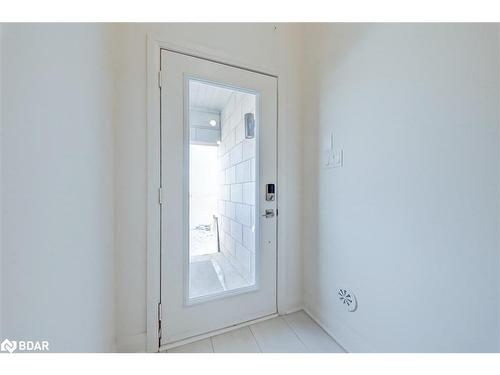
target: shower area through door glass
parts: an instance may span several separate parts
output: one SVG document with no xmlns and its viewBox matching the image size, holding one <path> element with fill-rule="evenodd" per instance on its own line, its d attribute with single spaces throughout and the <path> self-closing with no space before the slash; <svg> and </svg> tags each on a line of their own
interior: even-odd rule
<svg viewBox="0 0 500 375">
<path fill-rule="evenodd" d="M 258 253 L 256 246 L 259 228 L 256 224 L 256 190 L 258 173 L 256 173 L 257 157 L 257 95 L 258 94 L 187 77 L 188 103 L 189 148 L 188 195 L 189 214 L 188 259 L 188 304 L 255 289 L 259 273 L 256 268 Z"/>
</svg>

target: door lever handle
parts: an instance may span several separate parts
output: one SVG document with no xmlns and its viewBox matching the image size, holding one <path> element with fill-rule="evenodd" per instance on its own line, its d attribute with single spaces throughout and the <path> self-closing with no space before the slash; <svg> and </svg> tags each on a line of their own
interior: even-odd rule
<svg viewBox="0 0 500 375">
<path fill-rule="evenodd" d="M 267 218 L 271 218 L 275 216 L 274 209 L 266 209 L 264 214 L 260 215 L 263 217 Z"/>
</svg>

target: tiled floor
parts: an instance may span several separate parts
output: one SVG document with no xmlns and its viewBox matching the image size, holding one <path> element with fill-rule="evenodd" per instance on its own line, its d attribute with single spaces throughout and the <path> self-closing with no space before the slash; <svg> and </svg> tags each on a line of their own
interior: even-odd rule
<svg viewBox="0 0 500 375">
<path fill-rule="evenodd" d="M 346 351 L 341 347 L 302 310 L 291 314 L 274 318 L 219 335 L 204 339 L 168 350 L 171 353 L 255 353 L 259 352 L 268 353 L 300 353 L 311 352 L 342 353 Z"/>
</svg>

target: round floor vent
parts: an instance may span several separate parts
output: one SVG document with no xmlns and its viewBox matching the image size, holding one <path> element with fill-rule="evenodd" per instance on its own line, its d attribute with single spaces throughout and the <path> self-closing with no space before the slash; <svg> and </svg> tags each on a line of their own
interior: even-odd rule
<svg viewBox="0 0 500 375">
<path fill-rule="evenodd" d="M 356 311 L 357 307 L 358 306 L 356 297 L 353 292 L 348 289 L 344 288 L 339 288 L 338 295 L 339 300 L 343 306 L 348 310 L 346 311 L 352 312 Z"/>
</svg>

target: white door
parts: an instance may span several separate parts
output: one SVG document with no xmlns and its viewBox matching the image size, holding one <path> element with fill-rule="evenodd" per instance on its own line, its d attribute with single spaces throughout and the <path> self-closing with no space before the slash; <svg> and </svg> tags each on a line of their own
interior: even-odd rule
<svg viewBox="0 0 500 375">
<path fill-rule="evenodd" d="M 161 218 L 161 259 L 162 345 L 266 316 L 277 312 L 276 297 L 276 261 L 277 196 L 275 192 L 277 157 L 277 78 L 178 53 L 161 50 L 161 179 L 163 200 Z"/>
</svg>

